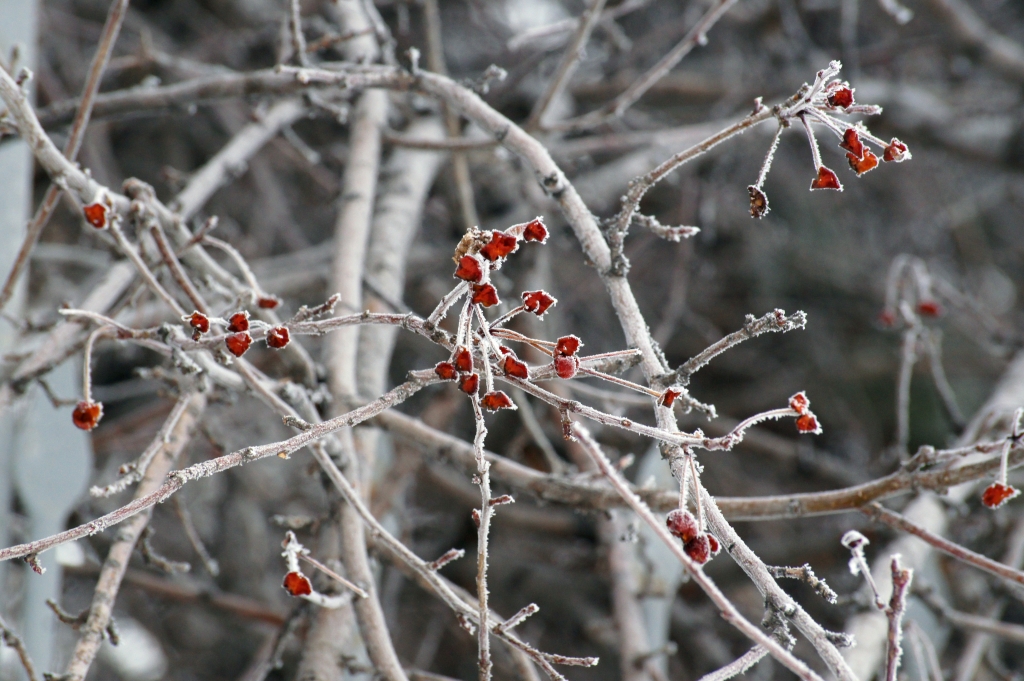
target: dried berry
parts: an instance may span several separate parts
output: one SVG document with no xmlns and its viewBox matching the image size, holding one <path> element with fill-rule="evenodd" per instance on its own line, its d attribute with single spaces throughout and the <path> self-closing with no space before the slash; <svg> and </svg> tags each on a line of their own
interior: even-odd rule
<svg viewBox="0 0 1024 681">
<path fill-rule="evenodd" d="M 815 416 L 810 413 L 805 413 L 798 417 L 796 421 L 796 426 L 799 432 L 806 433 L 819 434 L 821 431 L 820 426 Z"/>
<path fill-rule="evenodd" d="M 556 354 L 566 356 L 575 355 L 578 350 L 582 345 L 582 343 L 579 338 L 574 335 L 560 337 L 556 343 Z"/>
<path fill-rule="evenodd" d="M 851 168 L 858 176 L 860 176 L 878 166 L 879 162 L 877 156 L 869 150 L 865 149 L 864 154 L 862 159 L 858 159 L 853 153 L 847 153 L 847 158 Z"/>
<path fill-rule="evenodd" d="M 848 108 L 854 104 L 854 90 L 844 85 L 837 86 L 828 94 L 827 101 L 830 106 L 841 108 Z"/>
<path fill-rule="evenodd" d="M 491 283 L 479 284 L 473 285 L 473 294 L 471 299 L 472 303 L 481 305 L 484 307 L 490 307 L 496 305 L 500 302 L 496 288 Z"/>
<path fill-rule="evenodd" d="M 486 409 L 493 412 L 503 409 L 514 409 L 514 404 L 507 394 L 499 390 L 489 392 L 484 395 L 481 400 L 481 405 Z"/>
<path fill-rule="evenodd" d="M 887 162 L 901 162 L 912 157 L 906 145 L 896 138 L 892 138 L 890 144 L 885 147 L 883 153 L 883 160 Z"/>
<path fill-rule="evenodd" d="M 480 262 L 476 257 L 469 255 L 464 255 L 459 260 L 457 269 L 454 274 L 454 277 L 471 282 L 480 282 L 483 276 L 483 270 Z"/>
<path fill-rule="evenodd" d="M 103 415 L 103 407 L 102 403 L 89 400 L 84 400 L 78 402 L 72 413 L 72 419 L 75 426 L 83 430 L 90 431 L 97 426 Z"/>
<path fill-rule="evenodd" d="M 533 220 L 526 225 L 523 231 L 523 238 L 527 241 L 536 241 L 542 243 L 546 243 L 549 234 L 547 228 L 539 217 Z"/>
<path fill-rule="evenodd" d="M 705 564 L 711 558 L 711 553 L 710 542 L 707 534 L 700 534 L 684 544 L 684 550 L 692 560 L 701 565 Z"/>
<path fill-rule="evenodd" d="M 513 356 L 509 355 L 504 358 L 503 365 L 504 372 L 509 376 L 525 380 L 529 380 L 529 369 L 527 365 Z"/>
<path fill-rule="evenodd" d="M 858 132 L 854 128 L 849 128 L 844 131 L 843 140 L 839 146 L 853 155 L 858 159 L 863 159 L 865 148 L 860 139 Z"/>
<path fill-rule="evenodd" d="M 514 353 L 511 348 L 507 347 L 508 346 L 499 345 L 499 351 L 500 351 L 502 355 L 514 355 Z"/>
<path fill-rule="evenodd" d="M 842 191 L 842 187 L 836 174 L 825 166 L 823 165 L 818 168 L 818 176 L 811 182 L 810 190 L 823 189 L 828 189 Z"/>
<path fill-rule="evenodd" d="M 993 509 L 1001 506 L 1009 500 L 1014 498 L 1020 494 L 1019 490 L 1011 486 L 998 483 L 993 483 L 983 491 L 982 502 L 985 506 Z"/>
<path fill-rule="evenodd" d="M 672 535 L 680 539 L 685 543 L 697 537 L 699 533 L 699 528 L 697 520 L 693 514 L 688 511 L 681 509 L 675 509 L 667 514 L 666 519 L 666 525 Z"/>
<path fill-rule="evenodd" d="M 804 392 L 802 391 L 794 395 L 789 400 L 789 405 L 791 409 L 799 414 L 804 414 L 809 406 L 809 400 Z"/>
<path fill-rule="evenodd" d="M 257 306 L 262 309 L 276 309 L 280 304 L 281 300 L 275 296 L 262 296 L 257 299 Z"/>
<path fill-rule="evenodd" d="M 708 539 L 711 553 L 712 557 L 717 555 L 720 551 L 721 547 L 719 542 L 713 535 L 707 534 Z"/>
<path fill-rule="evenodd" d="M 940 317 L 943 313 L 943 309 L 938 301 L 927 299 L 919 302 L 917 308 L 918 313 L 924 316 L 931 317 Z"/>
<path fill-rule="evenodd" d="M 567 380 L 572 378 L 577 374 L 579 367 L 579 361 L 577 357 L 570 355 L 556 355 L 553 362 L 556 374 L 561 378 Z"/>
<path fill-rule="evenodd" d="M 312 593 L 312 587 L 308 578 L 300 572 L 290 572 L 285 575 L 282 586 L 290 594 L 297 597 L 304 595 L 308 595 Z"/>
<path fill-rule="evenodd" d="M 464 346 L 458 346 L 455 352 L 453 362 L 457 370 L 461 372 L 471 372 L 473 369 L 473 359 L 470 350 Z"/>
<path fill-rule="evenodd" d="M 666 389 L 659 399 L 659 405 L 671 408 L 676 398 L 680 396 L 683 392 L 670 389 Z"/>
<path fill-rule="evenodd" d="M 455 380 L 457 377 L 457 372 L 454 365 L 449 362 L 439 362 L 435 367 L 435 373 L 440 379 L 448 381 Z"/>
<path fill-rule="evenodd" d="M 210 328 L 210 323 L 207 316 L 195 310 L 188 319 L 189 323 L 193 330 L 193 340 L 197 340 L 201 334 L 208 333 Z"/>
<path fill-rule="evenodd" d="M 242 311 L 234 314 L 229 318 L 229 322 L 228 331 L 234 333 L 241 332 L 249 330 L 249 315 L 248 311 Z"/>
<path fill-rule="evenodd" d="M 107 227 L 108 223 L 108 207 L 101 202 L 97 202 L 86 206 L 83 209 L 86 220 L 89 224 L 98 229 L 103 229 Z"/>
<path fill-rule="evenodd" d="M 766 194 L 759 188 L 753 185 L 749 185 L 748 190 L 750 198 L 750 214 L 752 218 L 761 218 L 770 212 L 768 200 Z"/>
<path fill-rule="evenodd" d="M 287 346 L 290 341 L 290 333 L 287 327 L 280 326 L 272 328 L 267 334 L 266 341 L 268 346 L 275 349 L 282 349 Z"/>
<path fill-rule="evenodd" d="M 522 292 L 523 303 L 526 310 L 535 314 L 539 317 L 542 317 L 550 307 L 557 303 L 556 299 L 545 291 L 541 290 Z"/>
<path fill-rule="evenodd" d="M 495 231 L 492 232 L 491 241 L 479 250 L 480 255 L 492 262 L 505 257 L 516 250 L 518 246 L 518 240 L 516 236 L 501 232 Z"/>
<path fill-rule="evenodd" d="M 226 346 L 231 353 L 237 357 L 243 356 L 252 343 L 252 339 L 248 332 L 244 331 L 228 335 L 225 339 Z"/>
<path fill-rule="evenodd" d="M 880 324 L 885 327 L 891 327 L 895 325 L 896 319 L 895 313 L 892 310 L 884 309 L 879 314 L 877 319 Z"/>
<path fill-rule="evenodd" d="M 459 389 L 464 392 L 471 395 L 477 392 L 479 384 L 479 375 L 475 373 L 463 375 L 459 383 Z"/>
</svg>

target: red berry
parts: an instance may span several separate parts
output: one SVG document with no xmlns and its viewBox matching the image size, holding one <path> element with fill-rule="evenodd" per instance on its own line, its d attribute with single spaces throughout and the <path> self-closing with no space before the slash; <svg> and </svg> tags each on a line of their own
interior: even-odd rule
<svg viewBox="0 0 1024 681">
<path fill-rule="evenodd" d="M 288 327 L 273 327 L 268 333 L 266 339 L 267 345 L 272 348 L 281 349 L 287 346 L 290 341 L 290 333 Z"/>
<path fill-rule="evenodd" d="M 543 290 L 522 292 L 522 299 L 526 310 L 535 314 L 541 318 L 551 306 L 558 302 L 555 298 Z"/>
<path fill-rule="evenodd" d="M 803 414 L 809 406 L 809 400 L 804 392 L 802 391 L 794 395 L 789 400 L 789 404 L 790 408 L 799 414 Z"/>
<path fill-rule="evenodd" d="M 869 150 L 864 150 L 864 157 L 859 159 L 851 153 L 847 153 L 847 158 L 851 168 L 858 176 L 862 175 L 878 166 L 878 158 Z"/>
<path fill-rule="evenodd" d="M 492 284 L 488 283 L 480 285 L 480 284 L 473 285 L 473 294 L 471 299 L 472 303 L 481 305 L 484 307 L 490 307 L 496 305 L 500 302 L 496 289 Z"/>
<path fill-rule="evenodd" d="M 72 414 L 72 419 L 75 426 L 83 430 L 90 431 L 96 426 L 101 419 L 103 414 L 103 403 L 95 402 L 88 400 L 78 402 Z"/>
<path fill-rule="evenodd" d="M 748 188 L 750 200 L 750 214 L 752 218 L 761 218 L 770 212 L 768 200 L 766 194 L 759 188 L 751 184 Z"/>
<path fill-rule="evenodd" d="M 796 419 L 796 426 L 799 432 L 804 433 L 811 433 L 816 434 L 822 432 L 816 418 L 812 413 L 804 413 Z"/>
<path fill-rule="evenodd" d="M 887 162 L 901 162 L 911 157 L 909 152 L 907 146 L 896 138 L 892 138 L 890 144 L 885 147 L 883 153 L 883 160 Z"/>
<path fill-rule="evenodd" d="M 835 173 L 823 165 L 818 168 L 818 176 L 811 182 L 810 190 L 823 189 L 829 189 L 842 191 L 842 187 Z"/>
<path fill-rule="evenodd" d="M 473 369 L 473 359 L 470 350 L 463 346 L 458 346 L 455 353 L 453 362 L 456 369 L 461 372 L 471 372 Z"/>
<path fill-rule="evenodd" d="M 554 357 L 554 366 L 556 374 L 561 378 L 567 380 L 572 378 L 577 374 L 579 367 L 579 361 L 577 357 L 570 355 L 558 355 Z"/>
<path fill-rule="evenodd" d="M 232 315 L 229 319 L 228 331 L 235 333 L 249 330 L 249 315 L 248 311 L 242 311 Z"/>
<path fill-rule="evenodd" d="M 579 338 L 574 335 L 558 338 L 556 345 L 556 354 L 565 356 L 574 355 L 582 345 L 582 343 Z"/>
<path fill-rule="evenodd" d="M 499 349 L 502 355 L 514 355 L 514 353 L 510 347 L 499 345 Z"/>
<path fill-rule="evenodd" d="M 659 405 L 667 407 L 672 407 L 674 400 L 682 394 L 682 392 L 670 389 L 666 389 L 659 399 Z"/>
<path fill-rule="evenodd" d="M 226 337 L 225 342 L 228 349 L 231 353 L 237 357 L 243 356 L 252 343 L 252 339 L 248 332 L 242 332 L 231 334 Z"/>
<path fill-rule="evenodd" d="M 257 306 L 262 309 L 274 309 L 280 305 L 280 299 L 274 296 L 263 296 L 258 298 L 257 302 Z"/>
<path fill-rule="evenodd" d="M 863 158 L 865 149 L 863 144 L 860 139 L 857 131 L 852 128 L 847 128 L 844 133 L 843 141 L 838 145 L 843 149 L 854 155 L 858 159 Z"/>
<path fill-rule="evenodd" d="M 541 218 L 537 217 L 526 225 L 523 231 L 523 238 L 527 241 L 536 241 L 542 243 L 546 243 L 549 233 Z"/>
<path fill-rule="evenodd" d="M 828 105 L 839 108 L 847 108 L 854 104 L 854 90 L 848 87 L 840 85 L 832 90 L 827 97 Z"/>
<path fill-rule="evenodd" d="M 455 380 L 457 376 L 457 372 L 453 364 L 449 362 L 439 362 L 435 367 L 435 373 L 440 379 L 448 381 Z"/>
<path fill-rule="evenodd" d="M 493 231 L 490 242 L 480 249 L 480 255 L 492 262 L 505 257 L 516 250 L 518 246 L 518 240 L 515 236 L 501 232 Z"/>
<path fill-rule="evenodd" d="M 684 550 L 690 558 L 700 565 L 704 564 L 711 558 L 711 553 L 710 542 L 707 534 L 700 534 L 691 540 L 684 543 Z"/>
<path fill-rule="evenodd" d="M 982 503 L 989 508 L 997 508 L 1001 506 L 1009 500 L 1014 498 L 1020 494 L 1020 491 L 1011 486 L 998 483 L 993 483 L 984 490 L 982 497 Z"/>
<path fill-rule="evenodd" d="M 476 257 L 469 255 L 464 255 L 459 261 L 457 269 L 453 276 L 460 279 L 471 282 L 480 282 L 483 276 L 483 270 L 480 262 Z"/>
<path fill-rule="evenodd" d="M 720 551 L 721 546 L 718 540 L 712 535 L 708 534 L 708 539 L 712 557 L 717 555 Z"/>
<path fill-rule="evenodd" d="M 693 514 L 688 511 L 680 509 L 675 509 L 666 515 L 666 525 L 672 535 L 680 539 L 685 543 L 690 541 L 699 535 L 699 529 L 697 520 Z"/>
<path fill-rule="evenodd" d="M 922 315 L 930 317 L 940 317 L 943 313 L 943 308 L 937 301 L 931 300 L 923 300 L 918 303 L 917 308 L 918 312 Z"/>
<path fill-rule="evenodd" d="M 293 596 L 297 596 L 308 595 L 312 593 L 312 587 L 308 578 L 300 572 L 290 572 L 285 575 L 282 586 L 287 591 Z"/>
<path fill-rule="evenodd" d="M 482 406 L 490 411 L 497 411 L 503 409 L 510 409 L 515 407 L 507 394 L 502 391 L 493 391 L 487 393 L 482 397 L 481 402 Z"/>
<path fill-rule="evenodd" d="M 459 389 L 464 392 L 471 395 L 477 392 L 479 385 L 479 376 L 477 373 L 473 373 L 462 376 L 459 385 Z"/>
<path fill-rule="evenodd" d="M 103 229 L 107 227 L 108 221 L 107 217 L 108 213 L 108 207 L 102 203 L 98 202 L 83 207 L 83 212 L 88 223 L 98 229 Z"/>
<path fill-rule="evenodd" d="M 189 318 L 189 324 L 194 330 L 200 334 L 209 332 L 210 327 L 210 323 L 207 316 L 195 310 Z"/>
<path fill-rule="evenodd" d="M 892 310 L 884 309 L 878 316 L 878 321 L 882 326 L 891 327 L 895 324 L 896 320 L 895 314 Z"/>
<path fill-rule="evenodd" d="M 504 358 L 503 365 L 504 372 L 509 376 L 525 380 L 529 380 L 529 369 L 527 365 L 513 356 L 509 355 Z"/>
</svg>

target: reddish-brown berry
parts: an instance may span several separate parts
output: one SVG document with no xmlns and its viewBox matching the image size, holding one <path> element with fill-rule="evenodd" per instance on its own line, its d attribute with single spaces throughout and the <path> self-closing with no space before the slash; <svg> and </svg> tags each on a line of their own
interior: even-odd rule
<svg viewBox="0 0 1024 681">
<path fill-rule="evenodd" d="M 229 335 L 225 338 L 225 342 L 228 349 L 231 353 L 237 357 L 243 356 L 253 342 L 249 332 L 242 332 L 234 333 Z"/>
<path fill-rule="evenodd" d="M 720 551 L 721 547 L 719 542 L 712 534 L 707 534 L 711 555 L 713 557 L 717 555 Z"/>
<path fill-rule="evenodd" d="M 561 378 L 567 380 L 572 378 L 577 374 L 579 367 L 579 362 L 578 358 L 572 355 L 556 355 L 553 361 L 556 374 Z"/>
<path fill-rule="evenodd" d="M 901 162 L 911 157 L 906 145 L 896 138 L 892 138 L 890 144 L 885 147 L 883 151 L 883 160 L 887 162 Z"/>
<path fill-rule="evenodd" d="M 466 281 L 475 283 L 480 282 L 483 276 L 483 271 L 481 263 L 476 257 L 469 255 L 465 255 L 460 258 L 457 269 L 453 276 Z"/>
<path fill-rule="evenodd" d="M 481 405 L 486 409 L 493 412 L 503 409 L 510 409 L 514 408 L 513 403 L 506 393 L 500 390 L 486 393 L 481 399 Z"/>
<path fill-rule="evenodd" d="M 917 308 L 918 313 L 924 316 L 931 317 L 940 317 L 943 313 L 943 309 L 938 301 L 927 299 L 919 302 Z"/>
<path fill-rule="evenodd" d="M 492 262 L 505 257 L 516 250 L 518 246 L 518 240 L 516 236 L 508 234 L 502 232 L 494 231 L 490 242 L 480 249 L 480 255 Z"/>
<path fill-rule="evenodd" d="M 83 430 L 90 431 L 95 427 L 101 419 L 103 414 L 103 407 L 102 403 L 89 400 L 79 401 L 72 413 L 72 419 L 75 426 Z"/>
<path fill-rule="evenodd" d="M 312 587 L 308 578 L 300 572 L 290 572 L 285 575 L 282 586 L 290 594 L 297 597 L 304 595 L 308 595 L 312 593 Z"/>
<path fill-rule="evenodd" d="M 232 315 L 229 319 L 228 331 L 234 333 L 241 332 L 249 330 L 249 315 L 248 311 L 241 311 Z"/>
<path fill-rule="evenodd" d="M 529 380 L 529 369 L 526 363 L 523 362 L 511 355 L 507 355 L 504 359 L 503 364 L 503 371 L 509 376 L 525 380 Z"/>
<path fill-rule="evenodd" d="M 876 155 L 869 150 L 865 149 L 864 154 L 862 159 L 858 159 L 853 153 L 847 153 L 847 158 L 851 168 L 858 176 L 862 175 L 878 166 L 879 161 Z"/>
<path fill-rule="evenodd" d="M 582 343 L 580 339 L 574 335 L 560 337 L 556 343 L 556 354 L 566 356 L 575 355 L 576 353 L 582 345 Z"/>
<path fill-rule="evenodd" d="M 748 188 L 750 200 L 750 214 L 752 218 L 761 218 L 770 212 L 769 203 L 766 195 L 761 189 L 751 184 Z"/>
<path fill-rule="evenodd" d="M 207 316 L 195 310 L 189 318 L 189 325 L 199 334 L 209 333 L 210 323 Z"/>
<path fill-rule="evenodd" d="M 282 349 L 288 345 L 290 341 L 290 333 L 288 327 L 273 327 L 267 334 L 266 341 L 268 346 L 275 349 Z"/>
<path fill-rule="evenodd" d="M 276 309 L 280 304 L 281 300 L 275 296 L 262 296 L 257 299 L 257 306 L 262 309 Z"/>
<path fill-rule="evenodd" d="M 699 528 L 697 520 L 693 514 L 688 511 L 681 509 L 675 509 L 667 514 L 666 519 L 666 525 L 671 534 L 680 539 L 685 543 L 694 539 L 699 533 Z"/>
<path fill-rule="evenodd" d="M 524 306 L 526 310 L 535 314 L 539 317 L 542 317 L 550 307 L 558 302 L 555 298 L 543 290 L 529 291 L 521 293 Z"/>
<path fill-rule="evenodd" d="M 854 104 L 854 90 L 845 86 L 840 86 L 835 88 L 828 94 L 827 99 L 829 105 L 838 108 L 848 108 Z"/>
<path fill-rule="evenodd" d="M 479 375 L 475 373 L 463 375 L 459 383 L 459 389 L 464 392 L 471 395 L 477 392 L 479 385 Z"/>
<path fill-rule="evenodd" d="M 461 372 L 471 372 L 473 369 L 473 359 L 470 350 L 464 346 L 458 346 L 455 352 L 453 362 L 456 369 Z"/>
<path fill-rule="evenodd" d="M 496 305 L 500 302 L 496 288 L 491 283 L 479 284 L 473 285 L 472 303 L 481 305 L 484 307 L 490 307 Z"/>
<path fill-rule="evenodd" d="M 659 405 L 671 408 L 676 398 L 680 396 L 683 392 L 670 389 L 666 389 L 659 399 Z"/>
<path fill-rule="evenodd" d="M 796 427 L 800 433 L 806 433 L 817 434 L 821 432 L 820 426 L 816 418 L 816 416 L 810 413 L 804 413 L 797 418 L 796 423 Z"/>
<path fill-rule="evenodd" d="M 810 190 L 827 189 L 842 191 L 842 186 L 839 181 L 837 175 L 830 169 L 823 165 L 819 167 L 817 177 L 811 182 Z"/>
<path fill-rule="evenodd" d="M 83 209 L 86 220 L 89 224 L 98 229 L 103 229 L 107 227 L 108 223 L 108 207 L 101 202 L 97 202 L 86 206 Z"/>
<path fill-rule="evenodd" d="M 809 400 L 803 391 L 793 395 L 789 400 L 789 405 L 791 409 L 799 414 L 804 414 L 809 406 Z"/>
<path fill-rule="evenodd" d="M 692 560 L 701 565 L 705 564 L 710 559 L 711 555 L 710 541 L 707 534 L 700 534 L 691 540 L 684 543 L 684 550 Z"/>
<path fill-rule="evenodd" d="M 439 362 L 435 367 L 435 374 L 443 380 L 448 381 L 455 380 L 457 377 L 457 372 L 455 366 L 449 362 Z"/>
<path fill-rule="evenodd" d="M 536 241 L 542 243 L 546 243 L 549 233 L 541 218 L 538 217 L 527 224 L 523 231 L 523 238 L 527 241 Z"/>
<path fill-rule="evenodd" d="M 858 132 L 852 128 L 847 128 L 844 133 L 843 141 L 838 145 L 843 149 L 854 155 L 858 159 L 863 159 L 865 148 L 860 139 Z"/>
<path fill-rule="evenodd" d="M 1020 494 L 1020 491 L 1011 486 L 998 483 L 993 483 L 983 491 L 982 502 L 985 506 L 993 509 L 1001 506 L 1009 500 L 1014 498 Z"/>
</svg>

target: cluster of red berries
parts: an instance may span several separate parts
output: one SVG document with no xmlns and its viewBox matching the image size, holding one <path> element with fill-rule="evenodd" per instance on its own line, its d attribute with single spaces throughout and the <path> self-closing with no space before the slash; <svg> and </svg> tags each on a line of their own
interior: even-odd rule
<svg viewBox="0 0 1024 681">
<path fill-rule="evenodd" d="M 562 337 L 557 340 L 553 360 L 553 364 L 556 374 L 563 379 L 571 379 L 576 375 L 579 369 L 579 359 L 577 356 L 578 349 L 583 345 L 580 339 L 574 335 L 570 335 Z"/>
<path fill-rule="evenodd" d="M 666 516 L 666 525 L 670 533 L 683 541 L 684 550 L 690 558 L 700 565 L 704 564 L 720 552 L 720 543 L 714 536 L 709 533 L 701 531 L 696 517 L 688 511 L 681 509 L 675 509 Z"/>
<path fill-rule="evenodd" d="M 809 406 L 810 402 L 805 393 L 802 391 L 790 397 L 789 403 L 789 407 L 799 415 L 796 421 L 796 427 L 800 433 L 820 434 L 822 431 L 819 423 L 815 415 L 810 411 Z"/>
<path fill-rule="evenodd" d="M 458 346 L 449 361 L 438 363 L 435 367 L 435 374 L 444 381 L 457 381 L 460 390 L 469 395 L 476 395 L 479 389 L 480 381 L 479 374 L 474 371 L 474 363 L 471 351 L 466 346 Z M 481 405 L 491 411 L 514 408 L 514 404 L 507 394 L 499 390 L 493 390 L 484 394 L 481 399 Z M 525 370 L 526 365 L 519 362 Z M 510 354 L 506 358 L 515 357 Z"/>
<path fill-rule="evenodd" d="M 232 314 L 228 320 L 228 334 L 225 338 L 225 345 L 232 354 L 237 357 L 244 355 L 251 345 L 253 340 L 249 332 L 250 326 L 250 314 L 244 310 Z M 202 335 L 210 331 L 210 321 L 207 316 L 195 310 L 191 315 L 184 318 L 189 324 L 192 329 L 192 339 L 198 341 Z M 288 328 L 284 326 L 278 326 L 270 329 L 267 333 L 266 340 L 268 346 L 275 349 L 282 349 L 290 343 L 290 333 Z M 264 305 L 261 301 L 260 306 L 265 308 L 274 307 L 278 304 L 275 298 L 261 298 L 260 301 L 268 300 L 274 305 Z"/>
<path fill-rule="evenodd" d="M 537 218 L 528 223 L 513 226 L 504 231 L 490 231 L 489 241 L 486 233 L 475 233 L 474 237 L 478 242 L 475 252 L 467 252 L 457 257 L 457 268 L 453 276 L 472 285 L 472 302 L 488 308 L 500 302 L 496 288 L 488 281 L 490 272 L 500 266 L 504 259 L 518 249 L 520 240 L 546 243 L 548 231 L 541 219 Z M 473 251 L 471 242 L 467 247 L 467 251 Z M 537 312 L 538 316 L 544 312 Z"/>
</svg>

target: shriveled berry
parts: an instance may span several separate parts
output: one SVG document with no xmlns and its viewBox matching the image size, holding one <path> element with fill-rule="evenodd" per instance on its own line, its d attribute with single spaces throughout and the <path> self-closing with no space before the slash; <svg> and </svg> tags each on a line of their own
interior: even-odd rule
<svg viewBox="0 0 1024 681">
<path fill-rule="evenodd" d="M 455 366 L 449 362 L 439 362 L 435 367 L 435 373 L 440 379 L 448 381 L 455 380 L 457 377 L 457 372 Z"/>
<path fill-rule="evenodd" d="M 249 330 L 249 315 L 248 311 L 242 311 L 234 314 L 229 318 L 229 322 L 228 331 L 234 333 L 241 332 Z"/>
<path fill-rule="evenodd" d="M 86 220 L 89 224 L 98 229 L 103 229 L 107 227 L 108 223 L 108 210 L 107 206 L 100 202 L 96 202 L 85 206 L 83 210 Z"/>
<path fill-rule="evenodd" d="M 275 296 L 262 296 L 257 299 L 257 306 L 262 309 L 276 309 L 280 304 L 281 300 Z"/>
<path fill-rule="evenodd" d="M 483 276 L 483 271 L 481 263 L 476 257 L 469 255 L 464 255 L 459 260 L 457 269 L 454 274 L 454 277 L 467 281 L 475 283 L 480 282 Z"/>
<path fill-rule="evenodd" d="M 511 409 L 515 408 L 513 403 L 506 393 L 499 390 L 486 393 L 481 399 L 481 405 L 486 409 L 493 412 L 503 409 Z"/>
<path fill-rule="evenodd" d="M 814 414 L 806 413 L 798 417 L 796 421 L 796 426 L 799 432 L 817 434 L 821 432 L 820 426 Z"/>
<path fill-rule="evenodd" d="M 509 376 L 525 380 L 529 380 L 529 369 L 527 364 L 519 360 L 512 355 L 508 355 L 504 359 L 502 367 L 505 373 Z"/>
<path fill-rule="evenodd" d="M 769 203 L 766 194 L 759 188 L 753 185 L 747 187 L 750 199 L 750 214 L 752 218 L 761 218 L 770 212 Z"/>
<path fill-rule="evenodd" d="M 838 108 L 847 108 L 854 104 L 854 90 L 845 86 L 839 86 L 834 89 L 828 94 L 827 99 L 829 105 Z"/>
<path fill-rule="evenodd" d="M 83 400 L 78 402 L 72 413 L 72 418 L 74 425 L 80 429 L 87 431 L 91 431 L 98 423 L 101 419 L 103 414 L 103 407 L 102 403 L 89 400 Z"/>
<path fill-rule="evenodd" d="M 484 307 L 490 307 L 496 305 L 500 302 L 496 288 L 491 283 L 479 284 L 473 285 L 472 303 L 481 305 Z"/>
<path fill-rule="evenodd" d="M 312 593 L 312 587 L 308 578 L 300 572 L 290 572 L 285 575 L 282 586 L 290 594 L 297 597 L 304 595 L 308 595 Z"/>
<path fill-rule="evenodd" d="M 471 395 L 477 392 L 479 385 L 479 376 L 476 372 L 471 374 L 467 374 L 462 377 L 459 383 L 459 389 L 464 392 Z"/>
<path fill-rule="evenodd" d="M 982 502 L 985 506 L 993 509 L 1001 506 L 1009 500 L 1014 498 L 1020 494 L 1019 490 L 1011 486 L 998 483 L 994 483 L 985 489 L 982 495 Z"/>
<path fill-rule="evenodd" d="M 869 150 L 865 149 L 863 159 L 858 159 L 853 153 L 847 153 L 847 158 L 851 168 L 858 176 L 862 175 L 878 166 L 879 162 L 877 156 Z"/>
<path fill-rule="evenodd" d="M 711 554 L 712 557 L 717 555 L 720 551 L 721 547 L 719 542 L 713 535 L 709 534 L 707 536 L 708 538 Z"/>
<path fill-rule="evenodd" d="M 455 352 L 453 362 L 456 369 L 461 372 L 471 372 L 473 369 L 473 359 L 470 350 L 464 346 L 458 346 Z"/>
<path fill-rule="evenodd" d="M 896 138 L 892 138 L 890 144 L 885 147 L 883 151 L 883 160 L 887 162 L 901 162 L 912 157 L 906 145 Z"/>
<path fill-rule="evenodd" d="M 554 366 L 556 374 L 561 378 L 567 380 L 572 378 L 577 374 L 579 367 L 579 362 L 578 358 L 572 355 L 556 355 L 554 358 Z"/>
<path fill-rule="evenodd" d="M 933 317 L 940 317 L 943 313 L 943 309 L 940 303 L 934 300 L 927 299 L 919 302 L 917 308 L 918 313 L 924 316 Z"/>
<path fill-rule="evenodd" d="M 188 319 L 190 325 L 198 334 L 208 333 L 210 328 L 210 323 L 207 316 L 195 310 Z"/>
<path fill-rule="evenodd" d="M 672 407 L 674 400 L 682 394 L 682 392 L 670 389 L 666 389 L 659 399 L 659 405 L 667 407 Z"/>
<path fill-rule="evenodd" d="M 526 310 L 535 314 L 539 317 L 542 317 L 550 307 L 557 303 L 556 299 L 545 291 L 540 290 L 536 291 L 529 291 L 521 293 L 524 306 Z"/>
<path fill-rule="evenodd" d="M 793 395 L 789 400 L 789 404 L 790 408 L 799 414 L 803 414 L 809 406 L 809 400 L 804 392 L 802 391 Z"/>
<path fill-rule="evenodd" d="M 492 262 L 505 257 L 516 250 L 518 246 L 518 240 L 516 236 L 502 232 L 492 231 L 491 241 L 480 249 L 480 255 Z"/>
<path fill-rule="evenodd" d="M 693 514 L 686 510 L 680 509 L 675 509 L 667 514 L 666 519 L 666 525 L 671 534 L 680 539 L 685 543 L 695 538 L 699 533 L 699 528 L 697 520 Z"/>
<path fill-rule="evenodd" d="M 526 225 L 523 231 L 523 238 L 527 241 L 536 241 L 542 243 L 546 243 L 549 233 L 541 218 L 537 217 Z"/>
<path fill-rule="evenodd" d="M 811 182 L 810 190 L 827 189 L 842 191 L 842 187 L 836 174 L 825 166 L 823 165 L 819 167 L 817 177 Z"/>
<path fill-rule="evenodd" d="M 838 145 L 843 149 L 854 155 L 858 159 L 863 159 L 865 148 L 860 139 L 858 132 L 852 128 L 847 128 L 844 133 L 843 141 Z"/>
<path fill-rule="evenodd" d="M 710 542 L 707 534 L 700 534 L 691 540 L 684 543 L 684 550 L 691 559 L 701 565 L 705 564 L 711 558 L 711 553 Z"/>
<path fill-rule="evenodd" d="M 225 339 L 226 346 L 231 353 L 237 357 L 243 356 L 252 343 L 252 338 L 248 332 L 244 331 L 228 335 Z"/>
<path fill-rule="evenodd" d="M 499 346 L 499 351 L 500 351 L 502 355 L 514 355 L 514 353 L 512 349 L 506 346 L 500 345 Z"/>
<path fill-rule="evenodd" d="M 290 333 L 287 327 L 280 326 L 272 328 L 267 334 L 266 341 L 268 346 L 275 349 L 281 349 L 287 346 L 290 341 Z"/>
<path fill-rule="evenodd" d="M 581 339 L 573 335 L 558 338 L 556 344 L 556 354 L 565 356 L 574 355 L 582 345 Z"/>
</svg>

